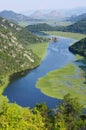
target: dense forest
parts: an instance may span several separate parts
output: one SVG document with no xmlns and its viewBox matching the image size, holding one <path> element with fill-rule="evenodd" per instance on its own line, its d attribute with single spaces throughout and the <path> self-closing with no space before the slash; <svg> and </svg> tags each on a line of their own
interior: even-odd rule
<svg viewBox="0 0 86 130">
<path fill-rule="evenodd" d="M 86 126 L 86 119 L 85 115 L 81 114 L 83 113 L 83 108 L 79 103 L 77 99 L 73 98 L 68 94 L 64 96 L 64 101 L 60 102 L 58 107 L 57 107 L 53 110 L 51 110 L 47 107 L 45 103 L 39 104 L 35 106 L 32 110 L 28 108 L 23 108 L 14 103 L 12 105 L 12 103 L 10 104 L 5 97 L 0 96 L 0 130 L 35 130 L 85 130 Z"/>
<path fill-rule="evenodd" d="M 79 41 L 75 43 L 69 47 L 69 50 L 75 54 L 79 54 L 86 57 L 86 38 L 82 39 Z"/>
</svg>

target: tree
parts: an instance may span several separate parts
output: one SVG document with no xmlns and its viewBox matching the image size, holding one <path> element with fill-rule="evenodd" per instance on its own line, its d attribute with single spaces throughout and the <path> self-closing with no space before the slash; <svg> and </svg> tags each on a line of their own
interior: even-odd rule
<svg viewBox="0 0 86 130">
<path fill-rule="evenodd" d="M 53 117 L 51 113 L 51 111 L 46 104 L 47 103 L 40 103 L 42 104 L 37 104 L 35 108 L 33 109 L 33 113 L 37 113 L 39 110 L 39 112 L 43 118 L 43 121 L 45 125 L 45 128 L 48 130 L 52 130 L 53 128 Z"/>
<path fill-rule="evenodd" d="M 54 126 L 55 124 L 54 128 L 56 129 L 57 127 L 57 130 L 79 130 L 79 129 L 81 126 L 81 122 L 82 122 L 80 118 L 80 114 L 82 113 L 83 107 L 81 104 L 79 104 L 78 100 L 75 98 L 73 98 L 69 95 L 71 94 L 68 94 L 64 96 L 64 101 L 62 101 L 59 105 L 58 109 L 57 110 L 57 114 L 56 112 L 55 116 L 54 120 L 55 118 Z"/>
</svg>

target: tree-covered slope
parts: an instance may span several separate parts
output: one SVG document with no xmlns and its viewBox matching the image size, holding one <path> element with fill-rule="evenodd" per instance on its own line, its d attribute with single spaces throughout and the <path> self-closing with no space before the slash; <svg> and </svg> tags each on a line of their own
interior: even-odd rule
<svg viewBox="0 0 86 130">
<path fill-rule="evenodd" d="M 29 25 L 25 27 L 30 31 L 34 32 L 45 31 L 49 31 L 54 30 L 54 27 L 51 26 L 45 23 L 38 23 L 40 24 Z"/>
<path fill-rule="evenodd" d="M 4 28 L 6 30 L 7 29 L 13 33 L 17 38 L 17 40 L 21 43 L 26 44 L 27 42 L 27 44 L 31 43 L 35 43 L 45 41 L 43 40 L 46 40 L 41 37 L 39 37 L 33 34 L 25 28 L 22 27 L 18 25 L 7 20 L 0 17 L 0 28 Z"/>
<path fill-rule="evenodd" d="M 33 53 L 27 46 L 26 44 L 21 44 L 21 40 L 20 39 L 19 41 L 19 37 L 18 39 L 16 35 L 18 33 L 16 29 L 20 30 L 22 29 L 20 26 L 20 28 L 16 25 L 15 25 L 12 23 L 8 23 L 8 21 L 4 19 L 0 18 L 0 86 L 1 86 L 3 78 L 4 77 L 11 74 L 18 72 L 23 71 L 27 69 L 31 69 L 38 65 L 39 65 L 40 59 L 34 54 Z M 21 38 L 22 39 L 23 36 L 21 34 Z M 25 38 L 24 40 L 26 40 Z M 17 27 L 14 27 L 15 26 Z"/>
<path fill-rule="evenodd" d="M 34 31 L 59 31 L 68 32 L 72 32 L 86 34 L 86 18 L 83 19 L 71 25 L 64 27 L 66 26 L 52 26 L 45 23 L 43 24 L 30 25 L 26 27 L 27 29 L 33 32 Z"/>
<path fill-rule="evenodd" d="M 86 57 L 86 38 L 83 39 L 75 43 L 69 47 L 69 50 L 75 54 L 79 54 Z"/>
<path fill-rule="evenodd" d="M 82 106 L 78 101 L 76 98 L 72 98 L 68 93 L 65 97 L 64 95 L 64 101 L 59 104 L 54 110 L 50 110 L 46 105 L 45 103 L 42 103 L 35 106 L 32 110 L 28 108 L 23 108 L 14 103 L 8 103 L 8 100 L 7 102 L 6 97 L 0 97 L 0 130 L 86 130 L 86 115 L 84 115 L 82 114 L 83 110 Z"/>
<path fill-rule="evenodd" d="M 83 19 L 77 22 L 72 25 L 68 26 L 63 29 L 63 31 L 66 31 L 73 32 L 86 34 L 86 18 L 84 19 Z"/>
</svg>

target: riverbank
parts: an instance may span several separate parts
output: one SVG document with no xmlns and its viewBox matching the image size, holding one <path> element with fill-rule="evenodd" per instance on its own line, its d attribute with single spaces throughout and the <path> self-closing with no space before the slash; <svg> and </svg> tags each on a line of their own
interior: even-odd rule
<svg viewBox="0 0 86 130">
<path fill-rule="evenodd" d="M 32 49 L 33 52 L 39 57 L 40 57 L 41 60 L 45 57 L 46 53 L 46 49 L 48 46 L 49 42 L 45 42 L 41 43 L 31 44 L 28 46 L 31 50 Z"/>
<path fill-rule="evenodd" d="M 2 84 L 0 86 L 0 94 L 1 96 L 3 92 L 6 87 L 9 83 L 9 76 L 7 75 L 8 76 L 4 76 L 4 81 L 2 81 Z M 2 79 L 1 78 L 1 80 L 2 80 Z"/>
<path fill-rule="evenodd" d="M 21 77 L 25 76 L 28 72 L 34 69 L 40 65 L 40 64 L 34 67 L 34 68 L 22 70 L 18 72 L 13 72 L 10 74 L 6 74 L 8 75 L 4 76 L 4 79 L 1 79 L 2 84 L 0 84 L 0 94 L 1 96 L 3 92 L 10 82 L 12 82 L 18 78 Z"/>
<path fill-rule="evenodd" d="M 45 76 L 41 78 L 40 77 L 38 81 L 37 82 L 36 87 L 40 89 L 41 91 L 42 92 L 47 95 L 52 97 L 55 98 L 63 99 L 63 96 L 68 93 L 70 93 L 72 97 L 77 97 L 80 102 L 80 103 L 84 105 L 85 108 L 86 106 L 86 85 L 85 80 L 86 82 L 85 73 L 83 69 L 84 66 L 86 66 L 86 64 L 80 63 L 85 60 L 81 57 L 77 56 L 76 61 L 73 62 L 75 63 L 68 64 L 62 68 L 58 70 L 55 70 L 50 72 Z M 80 64 L 82 65 L 79 65 Z"/>
<path fill-rule="evenodd" d="M 1 78 L 2 85 L 1 83 L 0 87 L 0 96 L 2 94 L 4 90 L 8 85 L 9 83 L 13 81 L 13 76 L 15 80 L 15 78 L 18 78 L 26 74 L 30 71 L 34 69 L 40 65 L 41 61 L 44 57 L 46 54 L 46 49 L 48 45 L 48 43 L 44 42 L 42 43 L 31 44 L 27 47 L 30 49 L 39 57 L 40 57 L 40 59 L 39 64 L 38 64 L 30 69 L 27 69 L 19 71 L 16 70 L 15 72 L 12 71 L 11 73 L 6 75 L 5 77 L 4 75 L 4 79 Z M 1 77 L 3 77 L 2 75 Z"/>
<path fill-rule="evenodd" d="M 61 37 L 72 38 L 78 40 L 80 40 L 84 38 L 86 38 L 86 35 L 85 34 L 75 33 L 66 32 L 56 31 L 46 31 L 44 32 L 50 35 L 63 36 Z"/>
</svg>

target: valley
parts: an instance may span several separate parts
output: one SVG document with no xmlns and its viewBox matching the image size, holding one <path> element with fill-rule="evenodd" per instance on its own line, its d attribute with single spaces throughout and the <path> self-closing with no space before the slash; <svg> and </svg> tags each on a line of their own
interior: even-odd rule
<svg viewBox="0 0 86 130">
<path fill-rule="evenodd" d="M 75 10 L 70 10 L 70 12 L 66 10 L 60 10 L 60 12 L 57 10 L 50 10 L 46 11 L 40 10 L 34 12 L 28 16 L 9 10 L 5 10 L 0 12 L 0 130 L 46 130 L 82 130 L 86 129 L 86 16 L 85 9 L 77 9 Z M 57 39 L 59 40 L 50 40 L 53 38 Z"/>
</svg>

